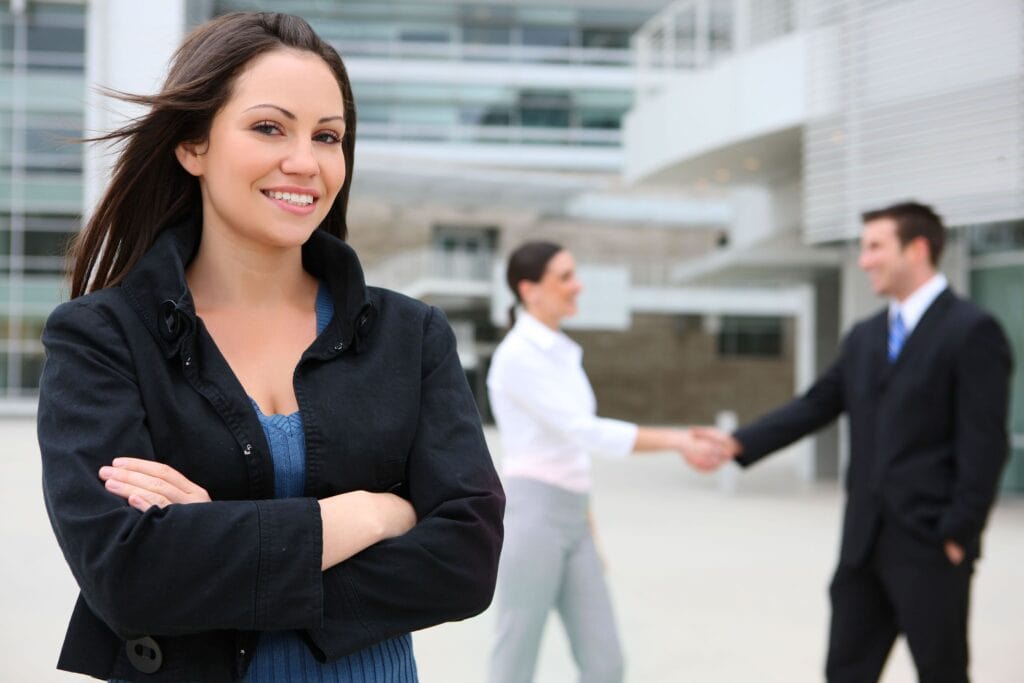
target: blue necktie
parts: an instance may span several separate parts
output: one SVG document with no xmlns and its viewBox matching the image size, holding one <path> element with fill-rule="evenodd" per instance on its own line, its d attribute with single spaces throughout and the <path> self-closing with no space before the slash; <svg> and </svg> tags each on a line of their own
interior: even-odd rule
<svg viewBox="0 0 1024 683">
<path fill-rule="evenodd" d="M 901 315 L 898 312 L 889 323 L 888 344 L 888 358 L 890 362 L 895 362 L 904 344 L 907 335 L 907 331 Z"/>
</svg>

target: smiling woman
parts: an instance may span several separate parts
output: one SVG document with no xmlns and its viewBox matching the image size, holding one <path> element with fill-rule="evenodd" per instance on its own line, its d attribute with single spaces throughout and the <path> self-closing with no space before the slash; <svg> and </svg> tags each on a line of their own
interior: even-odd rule
<svg viewBox="0 0 1024 683">
<path fill-rule="evenodd" d="M 160 94 L 125 98 L 148 106 L 150 113 L 99 140 L 123 142 L 110 186 L 72 249 L 72 300 L 53 311 L 42 337 L 48 354 L 40 385 L 39 432 L 47 507 L 57 538 L 81 590 L 59 662 L 61 668 L 115 681 L 416 681 L 410 631 L 481 612 L 491 601 L 501 540 L 504 497 L 483 438 L 477 411 L 459 362 L 452 332 L 440 310 L 365 284 L 357 256 L 344 242 L 356 120 L 349 82 L 339 55 L 298 18 L 271 13 L 235 13 L 200 26 L 182 44 Z"/>
</svg>

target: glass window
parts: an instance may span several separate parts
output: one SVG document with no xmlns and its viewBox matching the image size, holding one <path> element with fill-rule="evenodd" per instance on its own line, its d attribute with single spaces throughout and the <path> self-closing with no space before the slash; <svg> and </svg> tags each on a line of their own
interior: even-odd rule
<svg viewBox="0 0 1024 683">
<path fill-rule="evenodd" d="M 565 109 L 561 109 L 538 107 L 525 107 L 521 109 L 520 116 L 521 124 L 526 127 L 564 128 L 568 128 L 570 120 L 569 111 Z"/>
<path fill-rule="evenodd" d="M 520 121 L 523 126 L 530 127 L 568 128 L 570 124 L 570 117 L 571 99 L 568 93 L 560 91 L 525 91 L 520 98 Z"/>
<path fill-rule="evenodd" d="M 34 232 L 24 234 L 24 256 L 42 256 L 63 257 L 70 242 L 77 233 L 73 232 L 66 233 L 62 232 Z"/>
<path fill-rule="evenodd" d="M 29 51 L 63 52 L 83 54 L 85 47 L 85 40 L 84 27 L 65 27 L 46 25 L 29 25 L 27 33 L 27 45 Z"/>
<path fill-rule="evenodd" d="M 462 39 L 464 43 L 470 44 L 493 45 L 510 45 L 512 41 L 512 31 L 510 26 L 470 25 L 462 28 Z"/>
<path fill-rule="evenodd" d="M 392 110 L 391 120 L 400 123 L 444 125 L 453 124 L 457 121 L 457 111 L 453 106 L 416 104 L 416 106 L 396 107 Z"/>
<path fill-rule="evenodd" d="M 1006 222 L 996 222 L 972 226 L 967 231 L 970 242 L 970 252 L 974 255 L 1002 252 L 1016 250 L 1024 250 L 1024 221 L 1008 221 Z"/>
<path fill-rule="evenodd" d="M 517 7 L 516 15 L 519 22 L 525 26 L 532 25 L 559 26 L 573 26 L 577 20 L 577 13 L 576 9 L 544 6 L 539 3 L 531 5 L 522 4 L 526 6 Z M 557 3 L 547 3 L 552 6 Z"/>
<path fill-rule="evenodd" d="M 45 356 L 41 353 L 35 353 L 25 354 L 21 356 L 21 389 L 38 389 Z"/>
<path fill-rule="evenodd" d="M 81 220 L 76 216 L 41 214 L 30 214 L 26 216 L 26 229 L 29 231 L 52 232 L 77 232 L 81 226 Z"/>
<path fill-rule="evenodd" d="M 490 126 L 510 126 L 512 122 L 512 113 L 509 107 L 501 105 L 490 106 L 470 105 L 463 105 L 460 109 L 460 121 L 465 125 Z"/>
<path fill-rule="evenodd" d="M 40 341 L 42 334 L 45 324 L 45 318 L 36 318 L 28 317 L 21 320 L 21 339 L 33 341 Z"/>
<path fill-rule="evenodd" d="M 783 319 L 778 317 L 730 316 L 722 316 L 718 339 L 718 354 L 724 357 L 752 357 L 775 358 L 781 357 L 783 343 Z"/>
<path fill-rule="evenodd" d="M 402 27 L 399 31 L 399 39 L 404 42 L 435 43 L 444 43 L 451 42 L 452 38 L 452 28 L 447 26 L 439 26 L 435 27 L 427 26 L 417 26 L 413 27 Z"/>
<path fill-rule="evenodd" d="M 594 129 L 613 129 L 618 130 L 621 126 L 621 119 L 623 115 L 623 110 L 617 109 L 582 108 L 578 110 L 578 118 L 579 126 L 583 128 Z"/>
<path fill-rule="evenodd" d="M 0 50 L 3 54 L 3 62 L 8 64 L 11 59 L 11 52 L 13 48 L 13 27 L 9 22 L 8 17 L 0 16 Z"/>
<path fill-rule="evenodd" d="M 629 49 L 631 32 L 625 29 L 595 28 L 583 28 L 581 34 L 581 45 L 586 48 L 609 49 Z"/>
<path fill-rule="evenodd" d="M 543 47 L 560 47 L 567 48 L 572 46 L 573 31 L 569 27 L 559 26 L 524 26 L 521 33 L 523 45 Z"/>
<path fill-rule="evenodd" d="M 390 107 L 385 104 L 380 104 L 363 100 L 358 104 L 358 121 L 359 125 L 366 123 L 387 123 L 390 119 Z"/>
</svg>

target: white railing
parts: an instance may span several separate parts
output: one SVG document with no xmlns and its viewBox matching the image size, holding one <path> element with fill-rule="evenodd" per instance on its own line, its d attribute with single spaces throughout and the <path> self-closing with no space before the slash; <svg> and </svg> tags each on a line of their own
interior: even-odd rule
<svg viewBox="0 0 1024 683">
<path fill-rule="evenodd" d="M 424 293 L 435 294 L 477 292 L 484 294 L 493 283 L 494 269 L 498 264 L 498 255 L 492 252 L 444 251 L 430 246 L 398 253 L 377 264 L 367 268 L 366 283 L 420 296 Z M 601 267 L 625 267 L 629 271 L 630 286 L 651 287 L 671 287 L 678 286 L 675 270 L 680 264 L 680 258 L 649 258 L 638 256 L 634 258 L 616 260 L 605 257 L 600 262 Z M 596 261 L 590 265 L 598 265 Z"/>
<path fill-rule="evenodd" d="M 496 257 L 493 252 L 446 251 L 430 247 L 401 252 L 368 269 L 366 279 L 368 284 L 406 292 L 419 291 L 418 285 L 428 281 L 443 289 L 464 291 L 467 285 L 474 286 L 489 285 Z"/>
<path fill-rule="evenodd" d="M 803 0 L 676 0 L 645 23 L 633 36 L 635 63 L 639 72 L 638 82 L 641 92 L 653 83 L 652 74 L 666 70 L 697 69 L 709 66 L 723 56 L 739 52 L 794 32 L 798 25 Z"/>
<path fill-rule="evenodd" d="M 482 62 L 567 64 L 585 66 L 618 66 L 627 67 L 632 64 L 632 51 L 627 49 L 570 46 L 492 45 L 465 43 L 454 41 L 437 43 L 393 40 L 358 40 L 340 39 L 332 41 L 333 46 L 345 57 L 367 57 L 396 60 L 478 61 Z"/>
<path fill-rule="evenodd" d="M 359 135 L 367 139 L 405 140 L 510 144 L 580 145 L 600 147 L 619 147 L 621 143 L 621 131 L 616 129 L 535 127 L 525 126 L 481 126 L 458 124 L 424 124 L 368 121 L 359 123 Z"/>
</svg>

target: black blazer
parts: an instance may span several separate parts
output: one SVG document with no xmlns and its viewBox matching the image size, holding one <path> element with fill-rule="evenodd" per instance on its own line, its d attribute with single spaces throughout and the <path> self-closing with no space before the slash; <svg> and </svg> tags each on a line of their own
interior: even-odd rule
<svg viewBox="0 0 1024 683">
<path fill-rule="evenodd" d="M 41 381 L 38 424 L 46 505 L 59 543 L 82 592 L 67 633 L 59 667 L 100 677 L 139 681 L 229 681 L 240 677 L 249 663 L 257 631 L 301 629 L 316 656 L 332 660 L 384 638 L 481 612 L 491 601 L 502 538 L 503 494 L 482 434 L 479 416 L 456 352 L 454 335 L 440 310 L 389 291 L 366 287 L 355 253 L 341 241 L 317 230 L 302 250 L 305 269 L 327 283 L 336 315 L 301 358 L 293 378 L 307 445 L 305 497 L 273 500 L 273 467 L 263 432 L 249 400 L 196 314 L 183 272 L 198 245 L 198 225 L 166 230 L 121 284 L 62 304 L 49 317 L 43 336 L 47 357 Z M 410 499 L 420 520 L 408 534 L 375 545 L 324 572 L 318 498 L 357 489 L 396 492 Z M 138 511 L 105 490 L 97 469 L 121 454 L 167 462 L 210 492 L 213 502 Z M 148 675 L 138 670 L 125 643 L 148 635 L 143 652 L 155 644 L 163 657 L 158 670 Z"/>
<path fill-rule="evenodd" d="M 845 411 L 849 417 L 850 455 L 846 484 L 848 491 L 840 561 L 856 564 L 866 558 L 879 523 L 883 518 L 928 541 L 940 544 L 946 539 L 956 540 L 972 558 L 980 553 L 979 539 L 998 488 L 1000 475 L 1008 453 L 1007 414 L 1012 355 L 1001 326 L 988 313 L 946 289 L 936 298 L 907 339 L 895 364 L 887 360 L 887 313 L 886 309 L 856 325 L 845 338 L 838 358 L 805 394 L 735 432 L 744 450 L 738 461 L 743 467 L 827 424 Z"/>
</svg>

